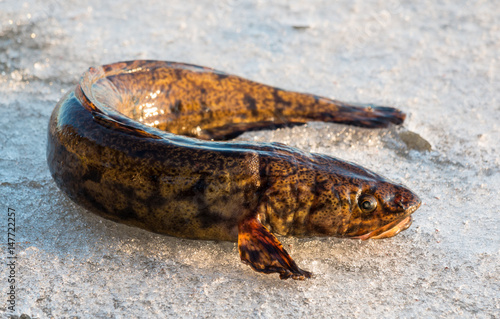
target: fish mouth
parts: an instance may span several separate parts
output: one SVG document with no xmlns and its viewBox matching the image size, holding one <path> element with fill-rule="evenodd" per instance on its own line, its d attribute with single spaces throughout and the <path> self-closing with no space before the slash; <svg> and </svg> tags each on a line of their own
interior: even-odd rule
<svg viewBox="0 0 500 319">
<path fill-rule="evenodd" d="M 412 219 L 411 215 L 401 220 L 397 220 L 390 223 L 378 229 L 363 235 L 352 237 L 363 240 L 366 240 L 370 238 L 374 239 L 378 239 L 392 237 L 405 230 L 410 227 L 412 223 Z"/>
</svg>

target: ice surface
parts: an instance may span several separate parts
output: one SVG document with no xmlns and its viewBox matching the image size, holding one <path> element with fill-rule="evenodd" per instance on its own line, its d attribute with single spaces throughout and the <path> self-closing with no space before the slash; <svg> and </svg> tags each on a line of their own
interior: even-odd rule
<svg viewBox="0 0 500 319">
<path fill-rule="evenodd" d="M 464 317 L 491 318 L 500 316 L 500 143 L 500 59 L 500 8 L 495 1 L 285 1 L 158 1 L 66 1 L 0 0 L 0 200 L 2 239 L 7 237 L 7 208 L 15 208 L 18 259 L 15 314 L 6 306 L 7 282 L 6 252 L 2 250 L 0 313 L 5 316 L 26 314 L 33 317 L 128 318 L 132 317 L 255 318 L 325 318 Z M 167 237 L 103 220 L 74 205 L 56 188 L 45 163 L 46 128 L 53 106 L 90 65 L 145 58 L 178 61 L 209 66 L 269 84 L 344 100 L 397 106 L 409 114 L 403 129 L 370 130 L 320 123 L 288 129 L 247 133 L 239 139 L 283 142 L 305 150 L 328 154 L 353 161 L 412 188 L 425 202 L 415 214 L 412 227 L 394 238 L 361 242 L 356 240 L 284 238 L 283 243 L 300 266 L 317 274 L 315 279 L 302 282 L 280 281 L 276 275 L 261 275 L 240 263 L 236 245 L 228 242 L 193 241 Z"/>
</svg>

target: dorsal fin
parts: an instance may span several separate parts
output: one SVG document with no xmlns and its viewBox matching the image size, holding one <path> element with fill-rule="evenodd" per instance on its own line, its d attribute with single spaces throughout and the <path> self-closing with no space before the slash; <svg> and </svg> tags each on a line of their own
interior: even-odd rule
<svg viewBox="0 0 500 319">
<path fill-rule="evenodd" d="M 122 122 L 118 121 L 107 115 L 103 113 L 93 111 L 95 112 L 91 112 L 94 120 L 101 125 L 110 129 L 123 132 L 127 134 L 136 136 L 141 137 L 157 139 L 161 139 L 161 137 L 153 134 L 134 126 L 128 125 Z"/>
<path fill-rule="evenodd" d="M 75 90 L 76 96 L 81 102 L 83 107 L 90 112 L 94 120 L 101 125 L 105 127 L 113 130 L 120 131 L 127 134 L 135 136 L 156 139 L 161 139 L 161 137 L 157 135 L 148 132 L 139 127 L 137 127 L 136 122 L 125 117 L 118 119 L 113 118 L 113 116 L 109 114 L 106 114 L 89 100 L 83 91 L 80 85 Z"/>
</svg>

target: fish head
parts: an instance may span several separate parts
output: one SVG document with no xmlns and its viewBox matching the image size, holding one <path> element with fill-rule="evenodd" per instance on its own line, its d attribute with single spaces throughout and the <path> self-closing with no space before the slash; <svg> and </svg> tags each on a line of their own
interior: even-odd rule
<svg viewBox="0 0 500 319">
<path fill-rule="evenodd" d="M 371 171 L 353 163 L 331 158 L 327 159 L 323 156 L 322 161 L 318 161 L 321 167 L 316 178 L 314 203 L 310 209 L 309 224 L 310 234 L 352 238 L 358 238 L 364 240 L 371 238 L 375 239 L 391 237 L 410 227 L 412 220 L 412 214 L 421 206 L 421 200 L 417 195 L 405 186 L 393 182 Z"/>
<path fill-rule="evenodd" d="M 409 228 L 412 223 L 412 214 L 421 206 L 421 200 L 417 195 L 407 188 L 401 185 L 384 180 L 373 184 L 369 187 L 360 188 L 354 197 L 353 203 L 348 225 L 344 237 L 358 238 L 365 240 L 370 238 L 376 239 L 392 237 L 396 235 L 400 232 Z"/>
</svg>

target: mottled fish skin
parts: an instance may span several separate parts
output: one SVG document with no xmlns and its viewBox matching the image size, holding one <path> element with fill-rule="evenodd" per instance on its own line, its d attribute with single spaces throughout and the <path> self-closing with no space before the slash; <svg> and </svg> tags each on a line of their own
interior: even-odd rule
<svg viewBox="0 0 500 319">
<path fill-rule="evenodd" d="M 356 106 L 313 95 L 282 90 L 204 67 L 170 62 L 152 61 L 132 61 L 91 68 L 84 74 L 79 85 L 64 96 L 54 109 L 49 123 L 47 159 L 51 173 L 59 188 L 78 204 L 108 219 L 176 237 L 238 241 L 241 258 L 256 270 L 265 273 L 278 272 L 281 278 L 303 279 L 310 277 L 310 273 L 299 268 L 271 233 L 288 236 L 326 236 L 368 238 L 391 237 L 411 224 L 411 215 L 420 205 L 420 199 L 409 190 L 357 165 L 324 155 L 307 153 L 279 143 L 219 142 L 237 135 L 244 131 L 286 124 L 301 124 L 314 120 L 336 122 L 368 127 L 385 127 L 391 123 L 402 124 L 405 114 L 390 107 Z"/>
</svg>

